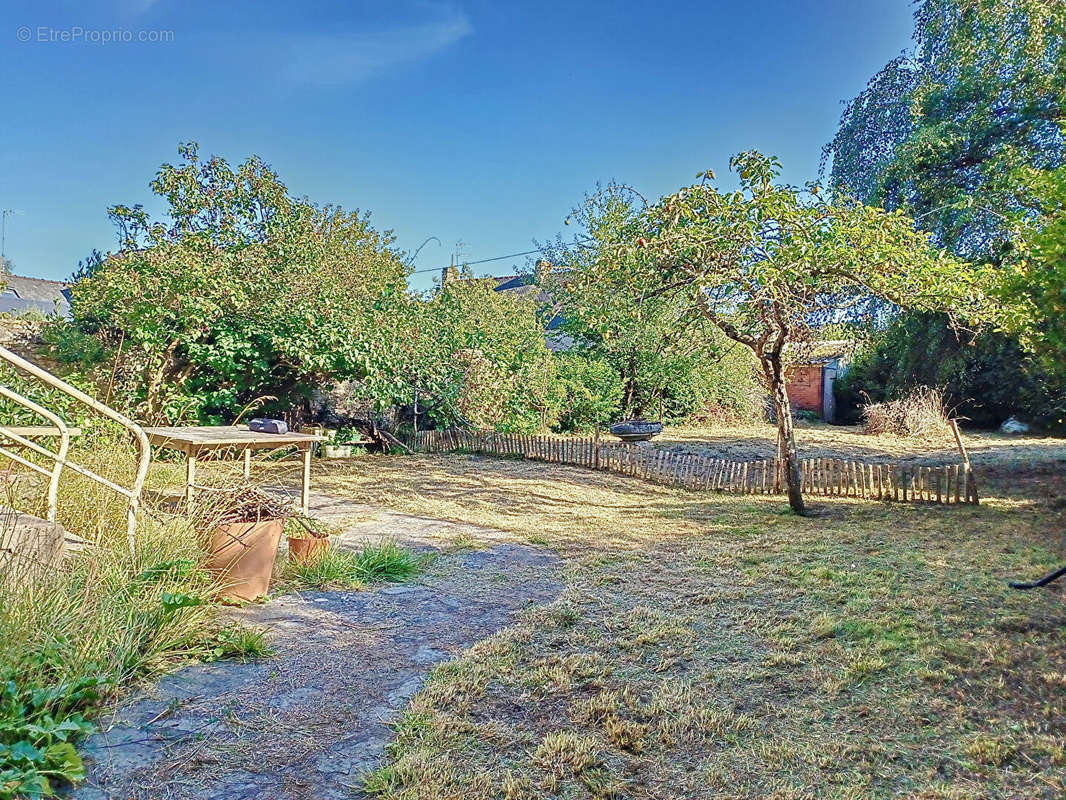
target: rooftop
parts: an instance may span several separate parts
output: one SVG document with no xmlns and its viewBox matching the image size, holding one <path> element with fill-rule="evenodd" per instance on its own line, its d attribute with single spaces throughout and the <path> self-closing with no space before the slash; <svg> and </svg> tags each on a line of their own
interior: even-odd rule
<svg viewBox="0 0 1066 800">
<path fill-rule="evenodd" d="M 13 274 L 0 278 L 3 288 L 0 292 L 0 311 L 17 315 L 22 312 L 34 310 L 47 314 L 57 312 L 63 316 L 68 316 L 70 309 L 70 283 Z"/>
</svg>

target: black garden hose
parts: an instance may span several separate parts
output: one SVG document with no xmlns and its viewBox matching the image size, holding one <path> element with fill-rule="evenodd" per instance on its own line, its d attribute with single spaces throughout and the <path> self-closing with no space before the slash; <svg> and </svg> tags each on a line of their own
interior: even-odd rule
<svg viewBox="0 0 1066 800">
<path fill-rule="evenodd" d="M 1061 568 L 1034 582 L 1010 582 L 1009 585 L 1012 588 L 1022 590 L 1028 590 L 1045 586 L 1066 575 L 1066 566 Z"/>
</svg>

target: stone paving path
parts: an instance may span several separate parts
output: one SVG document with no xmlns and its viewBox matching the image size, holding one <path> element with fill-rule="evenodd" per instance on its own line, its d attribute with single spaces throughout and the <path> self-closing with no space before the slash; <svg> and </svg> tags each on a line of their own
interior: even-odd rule
<svg viewBox="0 0 1066 800">
<path fill-rule="evenodd" d="M 558 559 L 546 549 L 501 542 L 497 531 L 358 507 L 338 499 L 317 497 L 312 507 L 315 515 L 336 520 L 365 517 L 347 526 L 340 539 L 343 546 L 387 535 L 413 548 L 439 550 L 439 556 L 414 582 L 362 592 L 305 592 L 234 612 L 244 623 L 268 627 L 276 656 L 251 663 L 226 662 L 188 667 L 168 677 L 98 721 L 99 729 L 82 747 L 88 766 L 88 781 L 71 795 L 77 800 L 177 800 L 186 798 L 312 800 L 359 797 L 360 775 L 380 763 L 390 732 L 389 724 L 421 686 L 430 669 L 512 622 L 515 611 L 554 600 L 562 590 Z M 443 550 L 457 537 L 489 544 L 487 549 Z"/>
</svg>

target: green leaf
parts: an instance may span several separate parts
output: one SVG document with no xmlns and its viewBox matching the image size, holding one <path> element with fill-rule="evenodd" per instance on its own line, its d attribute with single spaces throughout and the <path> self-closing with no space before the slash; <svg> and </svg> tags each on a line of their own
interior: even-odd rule
<svg viewBox="0 0 1066 800">
<path fill-rule="evenodd" d="M 37 748 L 27 741 L 21 740 L 9 746 L 7 754 L 10 759 L 14 761 L 24 761 L 36 764 L 44 761 L 44 754 Z"/>
<path fill-rule="evenodd" d="M 170 612 L 174 612 L 182 608 L 193 607 L 203 605 L 207 602 L 203 597 L 196 595 L 185 593 L 174 593 L 164 592 L 161 596 L 161 603 L 165 611 Z"/>
<path fill-rule="evenodd" d="M 67 781 L 72 782 L 83 780 L 85 776 L 84 762 L 72 743 L 66 742 L 61 742 L 49 746 L 45 752 L 51 772 Z"/>
</svg>

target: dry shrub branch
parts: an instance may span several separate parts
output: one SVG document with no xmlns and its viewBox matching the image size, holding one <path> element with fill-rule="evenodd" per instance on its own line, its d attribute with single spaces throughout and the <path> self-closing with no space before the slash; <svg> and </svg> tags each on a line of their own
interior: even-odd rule
<svg viewBox="0 0 1066 800">
<path fill-rule="evenodd" d="M 927 436 L 944 430 L 949 420 L 942 390 L 928 387 L 917 387 L 909 393 L 895 400 L 878 403 L 869 403 L 863 406 L 864 432 L 868 434 L 883 434 L 887 433 L 903 436 Z"/>
</svg>

